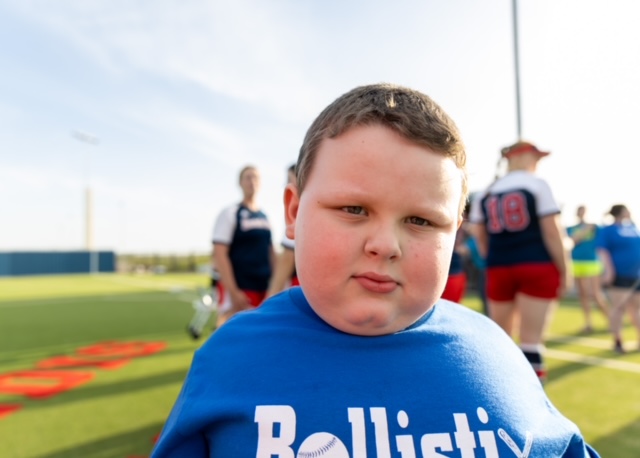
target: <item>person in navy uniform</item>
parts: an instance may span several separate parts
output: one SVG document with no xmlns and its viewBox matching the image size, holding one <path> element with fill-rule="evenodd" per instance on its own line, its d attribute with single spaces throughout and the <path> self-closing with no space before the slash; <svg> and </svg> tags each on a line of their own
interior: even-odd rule
<svg viewBox="0 0 640 458">
<path fill-rule="evenodd" d="M 219 295 L 217 327 L 225 323 L 231 316 L 240 311 L 256 307 L 264 300 L 271 276 L 275 258 L 270 224 L 266 214 L 258 207 L 257 196 L 260 185 L 260 174 L 255 166 L 249 165 L 240 170 L 239 185 L 242 190 L 243 198 L 241 202 L 227 207 L 220 212 L 215 222 L 212 241 L 213 245 L 213 263 L 219 275 L 218 290 Z"/>
<path fill-rule="evenodd" d="M 508 164 L 508 172 L 495 181 L 473 204 L 470 217 L 479 247 L 486 259 L 486 292 L 488 300 L 490 317 L 495 321 L 510 335 L 519 340 L 521 348 L 542 382 L 546 379 L 546 367 L 544 361 L 544 336 L 559 298 L 572 282 L 570 254 L 566 244 L 568 237 L 560 218 L 560 208 L 548 183 L 536 174 L 539 161 L 550 153 L 540 150 L 531 142 L 520 141 L 501 150 L 501 154 Z"/>
</svg>

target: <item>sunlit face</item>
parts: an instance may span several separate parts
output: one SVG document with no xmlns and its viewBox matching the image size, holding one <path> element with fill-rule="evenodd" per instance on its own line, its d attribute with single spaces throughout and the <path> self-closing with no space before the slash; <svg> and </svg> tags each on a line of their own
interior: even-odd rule
<svg viewBox="0 0 640 458">
<path fill-rule="evenodd" d="M 431 308 L 443 291 L 447 277 L 456 231 L 461 221 L 458 217 L 462 191 L 462 174 L 452 160 L 408 140 L 386 127 L 376 125 L 355 127 L 336 138 L 323 140 L 302 195 L 298 195 L 296 187 L 289 184 L 285 193 L 287 236 L 295 239 L 297 274 L 305 294 L 315 312 L 330 325 L 344 332 L 360 335 L 384 335 L 404 329 L 412 324 Z"/>
<path fill-rule="evenodd" d="M 631 215 L 629 210 L 625 207 L 624 207 L 621 212 L 620 214 L 620 218 L 624 220 L 630 219 Z"/>
<path fill-rule="evenodd" d="M 240 186 L 242 190 L 244 197 L 249 199 L 254 197 L 258 190 L 260 185 L 260 176 L 258 170 L 252 168 L 248 168 L 241 174 L 240 179 Z"/>
</svg>

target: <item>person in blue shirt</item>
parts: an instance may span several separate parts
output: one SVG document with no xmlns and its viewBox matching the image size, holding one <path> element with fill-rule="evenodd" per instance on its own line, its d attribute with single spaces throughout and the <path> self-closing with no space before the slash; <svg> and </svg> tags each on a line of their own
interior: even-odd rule
<svg viewBox="0 0 640 458">
<path fill-rule="evenodd" d="M 466 155 L 461 136 L 452 120 L 431 98 L 415 90 L 385 83 L 357 87 L 334 100 L 310 125 L 298 157 L 296 185 L 288 185 L 284 192 L 286 235 L 295 241 L 295 259 L 299 284 L 266 300 L 260 307 L 236 314 L 197 350 L 182 389 L 152 453 L 152 458 L 355 458 L 500 457 L 591 458 L 599 456 L 585 441 L 576 425 L 555 409 L 520 349 L 492 320 L 468 308 L 441 298 L 467 192 Z"/>
<path fill-rule="evenodd" d="M 577 207 L 576 215 L 578 220 L 576 224 L 567 228 L 567 234 L 573 242 L 573 247 L 571 252 L 573 269 L 574 281 L 582 309 L 585 322 L 583 333 L 591 333 L 593 329 L 593 323 L 591 313 L 591 305 L 593 301 L 608 320 L 609 315 L 608 304 L 601 285 L 602 263 L 598 256 L 596 249 L 596 237 L 600 227 L 596 224 L 587 222 L 585 218 L 586 214 L 586 208 L 583 204 Z"/>
<path fill-rule="evenodd" d="M 637 331 L 638 339 L 638 346 L 640 350 L 640 231 L 631 219 L 631 215 L 627 207 L 621 203 L 611 206 L 609 213 L 615 220 L 612 224 L 604 227 L 599 231 L 596 241 L 597 250 L 604 264 L 603 283 L 608 286 L 608 292 L 611 304 L 610 325 L 614 340 L 614 352 L 625 353 L 622 337 L 622 326 L 625 309 L 628 309 L 631 320 Z"/>
</svg>

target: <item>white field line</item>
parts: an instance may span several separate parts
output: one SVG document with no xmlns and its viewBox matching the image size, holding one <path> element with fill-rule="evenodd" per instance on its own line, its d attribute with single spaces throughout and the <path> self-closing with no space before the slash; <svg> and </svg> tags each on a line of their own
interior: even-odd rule
<svg viewBox="0 0 640 458">
<path fill-rule="evenodd" d="M 575 362 L 587 365 L 596 366 L 628 372 L 640 373 L 640 364 L 636 363 L 585 355 L 575 353 L 566 351 L 551 349 L 547 349 L 544 356 L 565 361 Z"/>
<path fill-rule="evenodd" d="M 581 346 L 594 348 L 601 349 L 612 349 L 613 345 L 613 341 L 609 338 L 610 339 L 599 339 L 587 337 L 579 336 L 565 336 L 555 335 L 547 337 L 547 342 L 561 343 L 564 344 L 573 344 Z"/>
<path fill-rule="evenodd" d="M 554 349 L 547 349 L 545 353 L 549 357 L 561 360 L 581 363 L 582 364 L 602 367 L 636 373 L 640 373 L 640 364 L 626 361 L 621 361 L 617 359 L 605 358 L 594 356 L 584 355 L 566 351 Z M 577 345 L 583 347 L 587 347 L 608 350 L 612 349 L 612 343 L 611 339 L 598 339 L 590 337 L 576 336 L 557 336 L 551 336 L 546 340 L 549 342 Z"/>
<path fill-rule="evenodd" d="M 152 281 L 137 278 L 117 277 L 105 277 L 105 279 L 114 283 L 117 283 L 135 286 L 147 289 L 170 291 L 171 292 L 179 292 L 183 290 L 193 288 L 189 286 L 166 282 Z"/>
</svg>

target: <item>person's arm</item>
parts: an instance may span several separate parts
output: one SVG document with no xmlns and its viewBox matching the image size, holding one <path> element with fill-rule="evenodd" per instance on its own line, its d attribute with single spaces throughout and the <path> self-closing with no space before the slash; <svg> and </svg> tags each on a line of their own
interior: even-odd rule
<svg viewBox="0 0 640 458">
<path fill-rule="evenodd" d="M 542 236 L 545 245 L 553 262 L 559 270 L 561 277 L 561 295 L 568 289 L 571 288 L 573 279 L 570 267 L 571 265 L 570 251 L 567 249 L 566 242 L 568 238 L 565 229 L 561 222 L 560 214 L 552 214 L 540 218 L 540 224 Z"/>
<path fill-rule="evenodd" d="M 277 259 L 266 297 L 270 297 L 285 289 L 287 283 L 291 278 L 295 264 L 295 254 L 293 249 L 284 247 Z"/>
<path fill-rule="evenodd" d="M 225 292 L 230 295 L 232 306 L 231 310 L 235 312 L 248 309 L 250 305 L 246 295 L 237 285 L 231 262 L 229 256 L 229 246 L 224 244 L 214 243 L 214 251 L 213 249 L 214 262 L 220 275 L 220 281 Z"/>
<path fill-rule="evenodd" d="M 607 249 L 598 246 L 597 251 L 598 256 L 601 261 L 603 266 L 602 281 L 603 285 L 610 285 L 615 277 L 615 267 L 612 260 L 610 253 Z"/>
<path fill-rule="evenodd" d="M 593 235 L 597 229 L 597 226 L 594 224 L 587 224 L 580 226 L 574 226 L 571 231 L 567 230 L 568 235 L 569 239 L 573 242 L 572 248 L 586 240 L 593 238 Z"/>
</svg>

